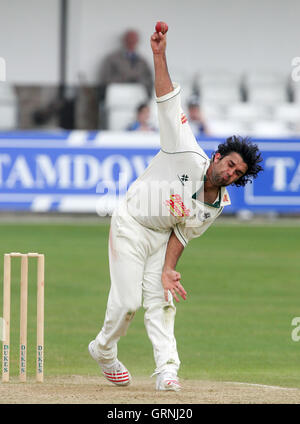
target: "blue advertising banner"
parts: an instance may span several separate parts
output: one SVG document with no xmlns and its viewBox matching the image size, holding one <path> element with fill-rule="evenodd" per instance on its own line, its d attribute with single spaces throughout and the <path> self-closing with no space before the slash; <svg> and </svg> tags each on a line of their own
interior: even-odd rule
<svg viewBox="0 0 300 424">
<path fill-rule="evenodd" d="M 130 185 L 145 169 L 159 149 L 159 134 L 150 134 L 97 131 L 77 131 L 37 132 L 24 131 L 20 132 L 0 132 L 0 210 L 27 210 L 39 212 L 53 211 L 64 212 L 85 212 L 102 214 L 111 213 L 119 196 L 123 196 Z M 228 214 L 244 209 L 259 212 L 274 211 L 284 213 L 300 213 L 300 140 L 294 139 L 259 140 L 254 138 L 262 153 L 264 171 L 257 180 L 243 188 L 229 187 L 232 205 L 225 208 Z M 197 139 L 199 143 L 210 157 L 224 139 L 206 137 Z"/>
</svg>

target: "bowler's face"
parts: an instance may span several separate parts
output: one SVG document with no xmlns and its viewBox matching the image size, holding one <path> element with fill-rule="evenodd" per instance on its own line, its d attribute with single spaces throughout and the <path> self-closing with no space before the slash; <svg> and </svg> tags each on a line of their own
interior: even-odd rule
<svg viewBox="0 0 300 424">
<path fill-rule="evenodd" d="M 232 152 L 222 158 L 220 153 L 216 153 L 212 166 L 211 176 L 211 180 L 214 185 L 219 186 L 227 186 L 234 183 L 246 173 L 247 169 L 247 165 L 239 154 L 235 152 Z"/>
</svg>

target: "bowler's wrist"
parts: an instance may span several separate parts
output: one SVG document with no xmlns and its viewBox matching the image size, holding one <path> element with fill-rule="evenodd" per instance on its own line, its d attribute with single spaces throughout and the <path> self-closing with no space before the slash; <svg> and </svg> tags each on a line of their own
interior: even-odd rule
<svg viewBox="0 0 300 424">
<path fill-rule="evenodd" d="M 162 272 L 164 274 L 174 271 L 175 271 L 175 268 L 169 265 L 164 265 Z"/>
<path fill-rule="evenodd" d="M 154 60 L 166 62 L 166 52 L 164 51 L 162 52 L 153 52 L 153 56 Z"/>
</svg>

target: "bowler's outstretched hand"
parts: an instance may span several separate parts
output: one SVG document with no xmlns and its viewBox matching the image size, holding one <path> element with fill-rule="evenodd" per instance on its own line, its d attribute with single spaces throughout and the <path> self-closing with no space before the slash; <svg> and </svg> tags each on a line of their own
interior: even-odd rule
<svg viewBox="0 0 300 424">
<path fill-rule="evenodd" d="M 172 269 L 168 269 L 170 270 L 164 270 L 162 274 L 162 282 L 164 290 L 164 296 L 166 301 L 168 301 L 168 292 L 169 290 L 177 302 L 179 302 L 179 298 L 178 298 L 177 294 L 181 296 L 185 301 L 187 293 L 184 288 L 181 284 L 180 281 L 181 277 L 180 273 Z"/>
</svg>

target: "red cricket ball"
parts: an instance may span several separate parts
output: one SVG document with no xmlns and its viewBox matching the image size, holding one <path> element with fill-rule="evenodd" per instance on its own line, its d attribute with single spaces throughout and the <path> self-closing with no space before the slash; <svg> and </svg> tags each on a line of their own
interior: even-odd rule
<svg viewBox="0 0 300 424">
<path fill-rule="evenodd" d="M 156 23 L 155 29 L 157 33 L 162 32 L 160 33 L 164 34 L 168 31 L 168 27 L 167 23 L 160 21 Z"/>
</svg>

